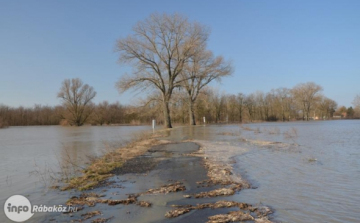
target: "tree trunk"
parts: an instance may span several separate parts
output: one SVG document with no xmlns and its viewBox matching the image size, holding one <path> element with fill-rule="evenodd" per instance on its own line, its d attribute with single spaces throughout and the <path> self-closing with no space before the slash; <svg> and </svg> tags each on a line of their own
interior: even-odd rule
<svg viewBox="0 0 360 223">
<path fill-rule="evenodd" d="M 163 107 L 164 117 L 164 124 L 166 128 L 172 128 L 170 115 L 169 102 L 165 100 L 163 103 L 164 109 Z"/>
<path fill-rule="evenodd" d="M 189 106 L 189 115 L 190 125 L 196 125 L 195 115 L 194 114 L 194 103 L 191 99 L 189 102 L 190 103 Z"/>
</svg>

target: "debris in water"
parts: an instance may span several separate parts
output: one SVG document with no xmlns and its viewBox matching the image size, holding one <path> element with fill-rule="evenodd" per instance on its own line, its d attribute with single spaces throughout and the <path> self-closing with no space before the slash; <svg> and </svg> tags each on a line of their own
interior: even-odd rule
<svg viewBox="0 0 360 223">
<path fill-rule="evenodd" d="M 183 214 L 187 213 L 192 210 L 196 210 L 208 208 L 216 209 L 219 208 L 227 208 L 238 207 L 239 209 L 248 211 L 253 212 L 259 217 L 263 217 L 271 213 L 271 210 L 267 207 L 261 207 L 260 209 L 256 207 L 254 207 L 250 204 L 233 201 L 232 201 L 221 200 L 214 203 L 209 203 L 197 204 L 196 206 L 190 205 L 173 205 L 171 206 L 177 208 L 175 209 L 170 211 L 165 214 L 166 217 L 170 218 L 179 216 Z M 263 213 L 260 216 L 259 213 Z"/>
<path fill-rule="evenodd" d="M 87 212 L 87 213 L 80 215 L 83 217 L 85 218 L 82 220 L 86 220 L 93 217 L 97 215 L 99 215 L 103 214 L 99 211 L 90 211 L 92 212 Z"/>
<path fill-rule="evenodd" d="M 220 196 L 229 196 L 234 194 L 235 192 L 236 191 L 231 188 L 219 188 L 221 189 L 217 189 L 207 192 L 202 192 L 194 195 L 195 198 L 213 197 Z"/>
<path fill-rule="evenodd" d="M 264 217 L 272 213 L 271 209 L 269 207 L 265 206 L 261 206 L 260 208 L 259 206 L 255 212 L 259 218 Z"/>
<path fill-rule="evenodd" d="M 91 223 L 104 223 L 112 219 L 113 217 L 113 216 L 109 218 L 98 218 L 91 221 Z"/>
<path fill-rule="evenodd" d="M 272 223 L 270 220 L 269 221 L 267 217 L 261 217 L 263 218 L 259 218 L 255 219 L 255 223 Z"/>
<path fill-rule="evenodd" d="M 241 211 L 232 211 L 234 212 L 230 212 L 227 214 L 220 214 L 212 216 L 209 217 L 209 221 L 206 223 L 223 223 L 232 222 L 245 221 L 254 220 L 254 219 L 249 213 L 245 213 Z"/>
<path fill-rule="evenodd" d="M 146 192 L 141 194 L 152 194 L 163 193 L 168 194 L 166 193 L 174 192 L 185 191 L 186 189 L 186 187 L 182 184 L 184 183 L 178 182 L 174 182 L 176 183 L 160 186 L 162 187 L 154 189 L 150 189 Z"/>
<path fill-rule="evenodd" d="M 193 209 L 190 208 L 181 208 L 177 209 L 170 211 L 165 214 L 165 217 L 170 218 L 177 217 L 183 214 L 187 213 L 191 210 Z"/>
<path fill-rule="evenodd" d="M 150 202 L 144 201 L 139 201 L 141 202 L 137 202 L 136 204 L 142 207 L 151 207 L 152 204 Z"/>
</svg>

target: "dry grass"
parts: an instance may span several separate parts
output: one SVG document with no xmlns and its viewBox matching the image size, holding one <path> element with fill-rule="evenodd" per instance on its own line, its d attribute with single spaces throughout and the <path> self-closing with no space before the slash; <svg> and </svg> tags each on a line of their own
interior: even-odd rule
<svg viewBox="0 0 360 223">
<path fill-rule="evenodd" d="M 67 181 L 67 185 L 60 190 L 76 189 L 81 191 L 86 190 L 92 189 L 96 187 L 114 174 L 110 173 L 116 168 L 121 167 L 126 161 L 143 154 L 148 151 L 151 146 L 166 143 L 166 141 L 156 140 L 151 134 L 143 133 L 135 136 L 134 139 L 125 146 L 121 148 L 113 150 L 98 158 L 94 158 L 91 162 L 86 168 L 81 171 L 83 173 L 79 176 L 73 177 Z"/>
</svg>

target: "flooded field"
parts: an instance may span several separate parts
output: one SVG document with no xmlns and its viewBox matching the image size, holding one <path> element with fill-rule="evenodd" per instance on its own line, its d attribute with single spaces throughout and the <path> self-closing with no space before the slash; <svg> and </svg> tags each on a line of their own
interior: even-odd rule
<svg viewBox="0 0 360 223">
<path fill-rule="evenodd" d="M 358 222 L 360 215 L 358 208 L 360 201 L 360 121 L 320 121 L 318 122 L 265 123 L 237 125 L 215 125 L 188 127 L 178 127 L 168 131 L 164 138 L 173 141 L 192 140 L 205 147 L 205 153 L 213 153 L 220 159 L 224 157 L 231 157 L 234 172 L 250 183 L 253 189 L 244 189 L 230 199 L 242 202 L 267 205 L 275 210 L 272 221 L 281 222 Z M 69 197 L 69 192 L 46 191 L 46 186 L 41 179 L 45 174 L 29 174 L 35 171 L 50 168 L 54 169 L 69 156 L 73 157 L 79 165 L 83 165 L 88 155 L 100 155 L 104 149 L 120 145 L 137 133 L 151 128 L 149 126 L 139 127 L 122 127 L 85 127 L 77 128 L 55 127 L 14 127 L 0 131 L 1 166 L 0 171 L 0 202 L 3 203 L 7 197 L 16 194 L 27 195 L 33 204 L 57 204 L 64 203 Z M 30 221 L 39 222 L 49 218 L 36 214 Z M 0 216 L 0 222 L 4 222 L 6 218 L 2 212 Z M 121 219 L 118 213 L 108 213 L 117 216 Z M 166 205 L 166 200 L 158 205 Z"/>
<path fill-rule="evenodd" d="M 69 161 L 69 156 L 72 163 L 82 166 L 88 161 L 88 157 L 100 155 L 108 150 L 119 146 L 129 140 L 135 135 L 147 130 L 151 130 L 151 126 L 111 126 L 95 127 L 86 126 L 78 128 L 71 127 L 51 126 L 40 126 L 36 127 L 12 127 L 0 130 L 0 203 L 4 203 L 7 198 L 16 194 L 20 194 L 28 197 L 33 204 L 59 204 L 64 203 L 69 195 L 61 196 L 69 192 L 62 193 L 52 190 L 48 190 L 51 175 L 60 171 L 60 166 L 73 166 Z M 0 213 L 0 222 L 5 222 L 10 221 L 5 217 L 3 210 Z M 42 216 L 39 213 L 30 219 L 35 222 L 39 222 Z"/>
<path fill-rule="evenodd" d="M 268 123 L 247 124 L 242 126 L 236 125 L 197 127 L 190 130 L 180 129 L 171 133 L 170 138 L 192 138 L 200 140 L 212 141 L 213 146 L 217 144 L 219 150 L 226 144 L 239 146 L 239 155 L 232 151 L 235 160 L 234 169 L 258 189 L 254 190 L 243 190 L 237 196 L 238 200 L 255 204 L 262 203 L 275 209 L 274 220 L 285 222 L 358 222 L 360 218 L 358 207 L 360 203 L 360 121 L 324 121 L 322 122 Z M 243 152 L 245 148 L 247 152 Z"/>
</svg>

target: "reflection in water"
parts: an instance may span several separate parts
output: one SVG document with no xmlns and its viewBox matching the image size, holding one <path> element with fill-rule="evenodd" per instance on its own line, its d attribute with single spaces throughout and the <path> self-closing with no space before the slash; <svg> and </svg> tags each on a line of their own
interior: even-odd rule
<svg viewBox="0 0 360 223">
<path fill-rule="evenodd" d="M 0 161 L 0 203 L 3 203 L 10 196 L 16 194 L 27 195 L 33 204 L 63 204 L 68 196 L 62 196 L 51 190 L 44 196 L 47 186 L 44 180 L 49 179 L 50 173 L 56 173 L 62 170 L 70 171 L 72 167 L 71 163 L 76 165 L 83 166 L 90 156 L 98 156 L 105 150 L 108 145 L 115 147 L 119 147 L 125 141 L 131 139 L 134 133 L 152 129 L 148 126 L 104 126 L 100 127 L 90 126 L 86 126 L 77 128 L 73 127 L 49 126 L 33 126 L 29 127 L 12 127 L 0 130 L 0 148 L 1 152 Z M 34 222 L 39 222 L 42 214 L 38 214 L 30 220 Z M 0 211 L 0 222 L 5 222 L 7 219 L 4 214 Z"/>
<path fill-rule="evenodd" d="M 358 206 L 360 202 L 360 193 L 359 189 L 360 181 L 360 121 L 323 121 L 318 122 L 266 123 L 239 125 L 215 125 L 184 127 L 178 127 L 166 132 L 165 138 L 176 141 L 191 139 L 221 142 L 216 144 L 221 151 L 228 152 L 221 147 L 221 143 L 239 147 L 239 153 L 233 150 L 236 162 L 235 170 L 250 181 L 254 185 L 259 187 L 255 190 L 243 190 L 237 196 L 240 201 L 256 204 L 261 202 L 276 209 L 275 218 L 283 222 L 357 222 L 360 217 Z M 119 145 L 130 138 L 133 133 L 145 130 L 151 130 L 151 127 L 92 127 L 70 128 L 55 126 L 51 127 L 12 127 L 0 131 L 0 147 L 1 151 L 0 162 L 0 202 L 4 202 L 7 197 L 14 194 L 21 194 L 30 195 L 30 200 L 36 204 L 59 204 L 65 202 L 66 196 L 60 196 L 56 193 L 41 197 L 43 186 L 34 178 L 29 176 L 29 171 L 33 170 L 34 161 L 41 166 L 48 164 L 53 167 L 57 165 L 58 161 L 56 154 L 60 155 L 61 165 L 67 165 L 66 157 L 71 157 L 77 165 L 83 165 L 88 156 L 99 155 L 104 148 L 104 142 L 114 145 Z M 4 221 L 5 217 L 0 213 L 0 222 Z M 34 222 L 40 218 L 34 218 Z M 243 153 L 245 147 L 247 152 Z"/>
<path fill-rule="evenodd" d="M 258 187 L 256 190 L 243 190 L 237 196 L 238 201 L 256 204 L 261 203 L 272 206 L 276 211 L 274 215 L 276 220 L 283 222 L 358 222 L 360 218 L 358 207 L 360 203 L 360 193 L 359 189 L 360 181 L 360 121 L 356 120 L 346 121 L 298 122 L 288 123 L 263 123 L 240 125 L 207 126 L 204 130 L 200 126 L 175 129 L 169 137 L 176 140 L 180 140 L 187 137 L 202 140 L 213 141 L 219 151 L 226 151 L 225 147 L 216 141 L 221 141 L 227 144 L 238 146 L 239 150 L 238 156 L 232 151 L 236 159 L 234 170 L 250 181 L 252 185 Z M 242 153 L 242 148 L 246 148 L 248 152 Z"/>
<path fill-rule="evenodd" d="M 82 166 L 85 166 L 86 162 L 89 160 L 90 156 L 94 156 L 97 154 L 98 150 L 94 141 L 95 137 L 94 136 L 94 128 L 64 128 L 60 139 L 62 143 L 62 147 L 60 151 L 60 166 L 62 170 L 66 172 L 66 174 L 71 174 L 77 169 Z"/>
</svg>

